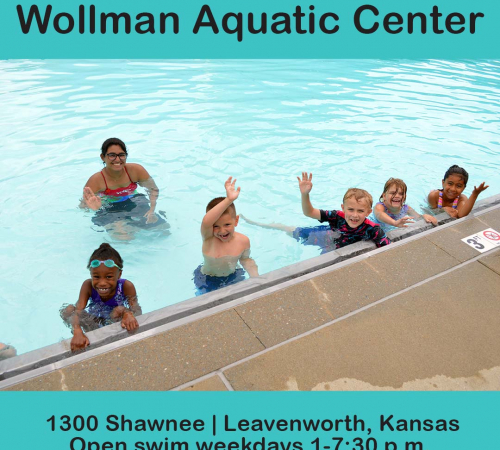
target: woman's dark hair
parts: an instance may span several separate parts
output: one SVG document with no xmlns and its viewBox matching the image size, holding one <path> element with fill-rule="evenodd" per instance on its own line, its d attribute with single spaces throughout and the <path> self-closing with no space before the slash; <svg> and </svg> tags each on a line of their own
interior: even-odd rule
<svg viewBox="0 0 500 450">
<path fill-rule="evenodd" d="M 107 243 L 102 243 L 100 247 L 93 252 L 89 260 L 88 264 L 87 269 L 90 269 L 90 265 L 91 261 L 96 260 L 104 261 L 110 259 L 114 261 L 119 267 L 123 269 L 123 261 L 121 257 L 117 251 Z"/>
<path fill-rule="evenodd" d="M 444 176 L 443 181 L 447 179 L 450 175 L 454 175 L 455 174 L 463 178 L 465 187 L 467 184 L 469 175 L 468 174 L 466 170 L 462 168 L 457 165 L 452 165 L 446 172 Z"/>
<path fill-rule="evenodd" d="M 109 138 L 102 144 L 101 151 L 102 156 L 106 156 L 108 148 L 112 145 L 116 145 L 120 146 L 125 153 L 128 154 L 125 143 L 121 140 L 117 138 Z"/>
</svg>

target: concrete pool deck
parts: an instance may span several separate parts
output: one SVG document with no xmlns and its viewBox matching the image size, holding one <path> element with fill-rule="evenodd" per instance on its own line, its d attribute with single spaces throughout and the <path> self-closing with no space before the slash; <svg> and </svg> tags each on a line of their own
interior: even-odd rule
<svg viewBox="0 0 500 450">
<path fill-rule="evenodd" d="M 30 372 L 0 381 L 0 389 L 15 390 L 370 390 L 500 390 L 500 248 L 481 254 L 460 239 L 488 228 L 500 229 L 500 205 L 496 204 L 467 217 L 346 261 L 311 272 L 245 297 L 230 301 L 155 328 L 154 333 L 123 339 L 119 346 L 107 345 Z"/>
</svg>

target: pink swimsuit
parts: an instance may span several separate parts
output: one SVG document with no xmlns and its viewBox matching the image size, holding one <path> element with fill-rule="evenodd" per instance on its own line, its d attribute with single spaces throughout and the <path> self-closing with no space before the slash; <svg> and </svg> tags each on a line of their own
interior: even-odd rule
<svg viewBox="0 0 500 450">
<path fill-rule="evenodd" d="M 440 209 L 443 207 L 443 194 L 442 190 L 439 190 L 439 197 L 438 201 L 437 208 Z M 452 207 L 453 209 L 457 209 L 458 201 L 459 201 L 459 197 L 456 197 L 454 201 Z"/>
</svg>

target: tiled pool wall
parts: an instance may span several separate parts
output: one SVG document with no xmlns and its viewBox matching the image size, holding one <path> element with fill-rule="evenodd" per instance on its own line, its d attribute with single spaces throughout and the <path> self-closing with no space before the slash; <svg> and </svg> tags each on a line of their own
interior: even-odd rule
<svg viewBox="0 0 500 450">
<path fill-rule="evenodd" d="M 410 227 L 398 229 L 389 232 L 389 236 L 394 243 L 389 246 L 377 249 L 371 241 L 360 242 L 268 273 L 186 301 L 138 316 L 140 327 L 137 333 L 131 336 L 118 323 L 87 333 L 92 344 L 85 352 L 73 355 L 70 350 L 70 339 L 65 340 L 0 362 L 0 381 L 23 374 L 22 378 L 27 378 L 89 358 L 96 355 L 181 325 L 185 323 L 211 314 L 216 310 L 220 310 L 250 301 L 304 280 L 342 267 L 368 257 L 375 252 L 389 251 L 400 244 L 421 236 L 473 218 L 500 207 L 500 194 L 478 201 L 470 215 L 459 220 L 452 219 L 444 212 L 436 216 L 440 226 L 435 227 L 421 219 Z"/>
</svg>

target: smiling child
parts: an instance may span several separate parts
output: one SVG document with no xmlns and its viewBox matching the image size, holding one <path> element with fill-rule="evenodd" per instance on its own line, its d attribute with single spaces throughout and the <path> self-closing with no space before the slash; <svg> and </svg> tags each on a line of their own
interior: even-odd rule
<svg viewBox="0 0 500 450">
<path fill-rule="evenodd" d="M 434 190 L 429 193 L 428 198 L 429 205 L 433 208 L 444 209 L 452 218 L 459 218 L 467 216 L 472 209 L 480 193 L 490 187 L 485 185 L 483 181 L 478 187 L 474 186 L 474 190 L 469 198 L 463 194 L 467 184 L 469 175 L 466 170 L 456 165 L 452 165 L 446 172 L 442 181 L 442 189 Z"/>
<path fill-rule="evenodd" d="M 65 323 L 72 328 L 73 336 L 71 343 L 71 351 L 81 350 L 90 345 L 90 341 L 84 333 L 121 320 L 121 326 L 130 332 L 140 327 L 135 317 L 143 312 L 138 304 L 136 291 L 132 282 L 121 278 L 123 267 L 123 261 L 118 252 L 107 243 L 103 243 L 91 256 L 87 267 L 90 271 L 91 278 L 83 282 L 76 305 L 64 305 L 61 309 L 61 316 Z"/>
<path fill-rule="evenodd" d="M 335 210 L 321 210 L 313 207 L 309 198 L 309 194 L 312 189 L 312 174 L 308 174 L 304 171 L 301 179 L 297 177 L 301 194 L 302 209 L 305 216 L 319 220 L 321 222 L 328 222 L 332 231 L 338 231 L 341 235 L 334 238 L 334 244 L 336 248 L 340 248 L 350 244 L 364 240 L 372 240 L 378 248 L 390 244 L 389 240 L 380 226 L 367 219 L 372 210 L 373 198 L 366 190 L 353 188 L 348 189 L 344 196 L 341 211 Z M 295 233 L 301 228 L 296 228 Z"/>
<path fill-rule="evenodd" d="M 233 202 L 239 197 L 240 188 L 235 189 L 236 178 L 233 182 L 230 176 L 225 183 L 226 197 L 215 198 L 207 205 L 206 212 L 201 225 L 201 232 L 203 240 L 202 251 L 205 263 L 194 271 L 194 279 L 198 295 L 235 283 L 244 279 L 244 270 L 238 267 L 238 261 L 248 273 L 250 277 L 258 277 L 258 267 L 250 256 L 250 242 L 247 236 L 235 231 L 239 218 L 236 214 L 236 210 Z"/>
</svg>

